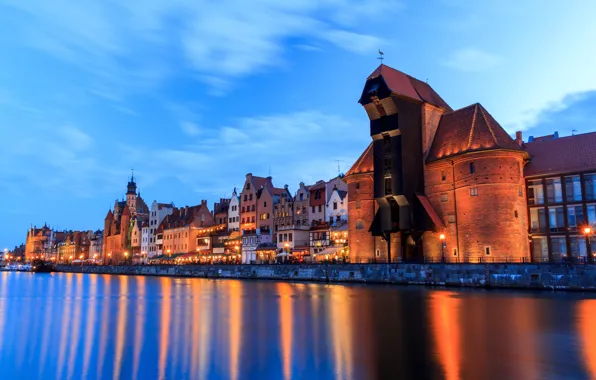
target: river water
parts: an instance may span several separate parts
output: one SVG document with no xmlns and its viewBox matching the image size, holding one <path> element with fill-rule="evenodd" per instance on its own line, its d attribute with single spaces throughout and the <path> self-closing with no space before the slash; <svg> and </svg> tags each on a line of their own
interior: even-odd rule
<svg viewBox="0 0 596 380">
<path fill-rule="evenodd" d="M 0 274 L 0 379 L 309 379 L 596 379 L 596 300 L 593 296 L 570 293 L 531 293 L 437 290 L 408 287 L 308 284 L 259 281 L 185 279 L 74 274 L 4 273 Z"/>
</svg>

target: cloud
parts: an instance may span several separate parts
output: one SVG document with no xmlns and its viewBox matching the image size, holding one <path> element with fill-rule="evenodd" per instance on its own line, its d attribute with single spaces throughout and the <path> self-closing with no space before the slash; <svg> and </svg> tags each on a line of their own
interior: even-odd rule
<svg viewBox="0 0 596 380">
<path fill-rule="evenodd" d="M 129 91 L 138 91 L 160 84 L 172 74 L 174 62 L 185 61 L 190 69 L 198 73 L 198 78 L 214 89 L 212 94 L 219 95 L 228 90 L 230 81 L 235 78 L 252 74 L 283 63 L 286 42 L 300 39 L 306 47 L 319 43 L 328 43 L 353 53 L 363 54 L 379 46 L 379 38 L 360 29 L 366 20 L 378 22 L 402 7 L 400 2 L 375 0 L 256 0 L 252 1 L 226 0 L 215 2 L 195 0 L 176 0 L 167 2 L 151 0 L 120 2 L 113 0 L 72 4 L 65 0 L 58 0 L 52 3 L 8 2 L 1 7 L 14 11 L 13 18 L 22 18 L 14 32 L 23 36 L 30 45 L 94 75 L 98 94 L 109 93 L 111 98 L 126 96 Z"/>
<path fill-rule="evenodd" d="M 143 186 L 150 186 L 155 183 L 169 183 L 174 180 L 201 193 L 202 197 L 217 197 L 230 192 L 234 185 L 241 183 L 246 173 L 251 172 L 257 175 L 266 175 L 271 170 L 276 185 L 289 184 L 294 191 L 300 181 L 312 182 L 316 179 L 330 178 L 337 173 L 336 159 L 345 162 L 342 168 L 345 172 L 369 142 L 367 137 L 356 125 L 360 120 L 349 120 L 339 115 L 329 114 L 312 109 L 294 112 L 238 118 L 228 125 L 210 128 L 208 133 L 202 133 L 189 144 L 173 149 L 165 149 L 158 146 L 152 149 L 144 149 L 124 144 L 118 145 L 114 154 L 119 157 L 118 167 L 135 167 L 135 172 L 143 176 Z"/>
<path fill-rule="evenodd" d="M 582 133 L 593 132 L 593 120 L 596 119 L 596 91 L 585 92 L 568 95 L 560 102 L 554 104 L 536 115 L 534 122 L 527 131 L 527 136 L 533 135 L 535 136 L 551 134 L 557 130 L 561 136 L 566 136 L 575 133 Z"/>
<path fill-rule="evenodd" d="M 196 136 L 200 134 L 200 130 L 198 126 L 195 123 L 187 121 L 180 122 L 180 126 L 183 132 L 187 135 L 192 137 Z"/>
<path fill-rule="evenodd" d="M 453 52 L 447 60 L 446 59 L 445 65 L 458 70 L 468 72 L 480 72 L 489 71 L 500 64 L 502 60 L 497 56 L 475 48 L 463 48 Z"/>
</svg>

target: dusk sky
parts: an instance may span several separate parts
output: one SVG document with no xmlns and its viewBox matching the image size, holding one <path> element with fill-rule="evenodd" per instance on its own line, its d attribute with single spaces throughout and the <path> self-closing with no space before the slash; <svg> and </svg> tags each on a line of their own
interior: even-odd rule
<svg viewBox="0 0 596 380">
<path fill-rule="evenodd" d="M 132 167 L 143 199 L 149 204 L 155 199 L 183 207 L 230 196 L 234 186 L 242 186 L 246 172 L 266 176 L 271 173 L 275 186 L 289 185 L 293 193 L 301 180 L 308 183 L 337 176 L 337 162 L 344 173 L 370 142 L 367 115 L 357 102 L 367 76 L 378 66 L 377 49 L 384 51 L 386 64 L 427 82 L 455 109 L 480 101 L 510 134 L 523 129 L 525 138 L 530 135 L 583 133 L 596 130 L 596 30 L 594 1 L 488 1 L 298 0 L 202 1 L 197 0 L 47 1 L 0 1 L 0 211 L 0 246 L 10 248 L 25 241 L 28 226 L 48 224 L 61 229 L 101 229 L 108 209 L 124 195 Z"/>
</svg>

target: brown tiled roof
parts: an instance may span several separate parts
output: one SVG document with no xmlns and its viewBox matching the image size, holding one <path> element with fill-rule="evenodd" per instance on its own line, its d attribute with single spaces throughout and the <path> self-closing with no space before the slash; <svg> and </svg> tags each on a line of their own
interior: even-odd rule
<svg viewBox="0 0 596 380">
<path fill-rule="evenodd" d="M 123 217 L 125 215 L 129 216 L 127 215 L 130 215 L 130 211 L 128 206 L 124 206 L 124 209 L 122 213 Z"/>
<path fill-rule="evenodd" d="M 326 182 L 321 180 L 315 184 L 310 187 L 309 190 L 310 191 L 322 189 L 324 189 L 326 185 Z"/>
<path fill-rule="evenodd" d="M 389 88 L 395 94 L 407 97 L 411 99 L 432 104 L 450 111 L 453 109 L 434 91 L 430 85 L 391 67 L 381 64 L 367 79 L 367 80 L 382 76 L 382 77 Z"/>
<path fill-rule="evenodd" d="M 373 143 L 371 142 L 365 150 L 348 171 L 345 177 L 355 174 L 369 173 L 374 171 L 373 160 Z"/>
<path fill-rule="evenodd" d="M 429 162 L 467 153 L 490 150 L 502 149 L 518 151 L 523 151 L 481 104 L 477 103 L 461 109 L 442 115 L 427 160 Z"/>
<path fill-rule="evenodd" d="M 529 154 L 531 158 L 530 162 L 525 166 L 524 171 L 525 176 L 534 176 L 548 174 L 555 174 L 590 171 L 596 171 L 596 132 L 591 132 L 572 136 L 562 137 L 555 139 L 534 141 L 524 144 L 524 148 Z"/>
<path fill-rule="evenodd" d="M 271 188 L 271 190 L 272 194 L 281 196 L 282 195 L 286 194 L 285 188 Z"/>
<path fill-rule="evenodd" d="M 258 189 L 264 186 L 265 186 L 266 183 L 269 182 L 269 178 L 254 176 L 252 176 L 252 178 L 253 184 L 256 189 Z"/>
<path fill-rule="evenodd" d="M 111 210 L 109 210 L 107 215 L 106 216 L 105 220 L 112 220 L 113 218 L 113 214 Z"/>
</svg>

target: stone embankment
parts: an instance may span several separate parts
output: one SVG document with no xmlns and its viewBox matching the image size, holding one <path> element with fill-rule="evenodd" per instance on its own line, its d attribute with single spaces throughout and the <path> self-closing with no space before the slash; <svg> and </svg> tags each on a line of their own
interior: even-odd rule
<svg viewBox="0 0 596 380">
<path fill-rule="evenodd" d="M 491 288 L 542 289 L 596 291 L 596 265 L 548 264 L 390 264 L 306 264 L 302 265 L 189 265 L 185 266 L 167 265 L 127 266 L 102 266 L 58 265 L 56 270 L 63 272 L 126 275 L 136 275 L 235 279 L 257 279 L 285 281 L 310 281 L 334 283 L 377 283 L 408 285 Z"/>
</svg>

